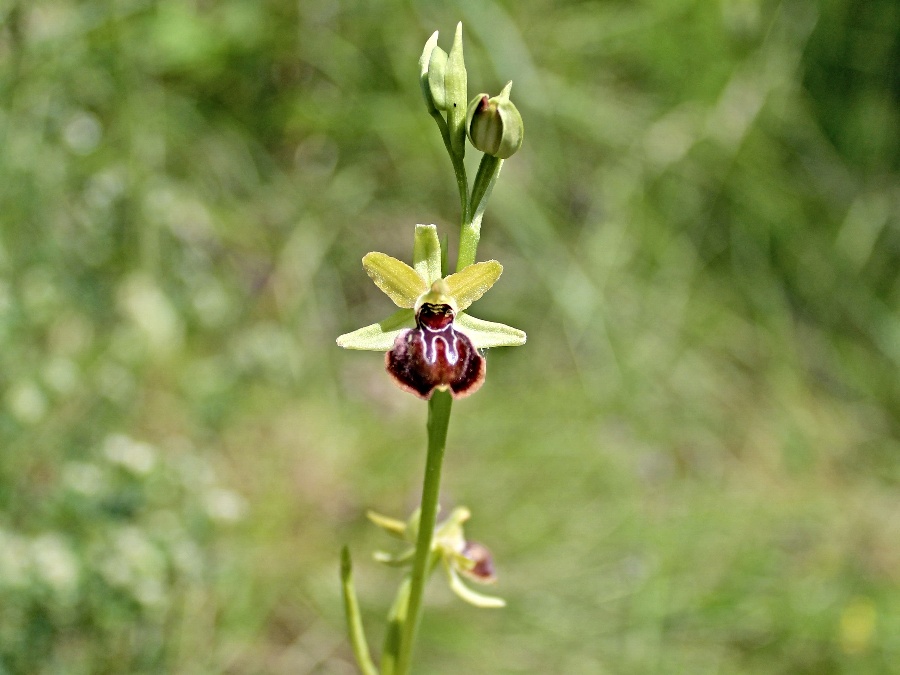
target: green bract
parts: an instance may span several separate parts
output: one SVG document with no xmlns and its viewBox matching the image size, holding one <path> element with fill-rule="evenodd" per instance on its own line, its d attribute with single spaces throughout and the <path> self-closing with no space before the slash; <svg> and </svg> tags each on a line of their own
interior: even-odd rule
<svg viewBox="0 0 900 675">
<path fill-rule="evenodd" d="M 449 305 L 455 313 L 454 325 L 479 349 L 504 346 L 517 346 L 525 343 L 527 337 L 523 331 L 500 323 L 485 321 L 462 313 L 492 287 L 502 273 L 502 264 L 493 260 L 473 264 L 454 274 L 441 278 L 440 273 L 441 248 L 435 225 L 417 225 L 415 230 L 414 267 L 385 254 L 374 252 L 363 257 L 363 266 L 376 285 L 401 309 L 384 320 L 337 337 L 337 345 L 349 349 L 380 351 L 391 351 L 398 335 L 404 330 L 414 328 L 416 311 L 425 303 Z"/>
</svg>

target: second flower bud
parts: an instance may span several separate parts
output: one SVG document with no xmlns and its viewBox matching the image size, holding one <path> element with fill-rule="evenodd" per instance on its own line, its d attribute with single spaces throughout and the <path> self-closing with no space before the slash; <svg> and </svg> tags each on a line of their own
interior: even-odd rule
<svg viewBox="0 0 900 675">
<path fill-rule="evenodd" d="M 466 117 L 466 131 L 470 141 L 475 148 L 489 155 L 502 159 L 510 158 L 522 145 L 524 134 L 524 125 L 520 114 L 509 98 L 512 83 L 510 81 L 498 96 L 490 97 L 486 94 L 478 94 L 469 104 Z"/>
</svg>

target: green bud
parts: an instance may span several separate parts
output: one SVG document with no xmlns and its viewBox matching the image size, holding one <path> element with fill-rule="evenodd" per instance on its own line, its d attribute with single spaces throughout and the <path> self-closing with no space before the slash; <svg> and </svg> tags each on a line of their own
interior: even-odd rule
<svg viewBox="0 0 900 675">
<path fill-rule="evenodd" d="M 524 133 L 524 125 L 520 114 L 509 98 L 512 83 L 510 81 L 499 95 L 491 98 L 486 94 L 480 94 L 472 99 L 468 107 L 466 117 L 466 129 L 468 137 L 475 148 L 489 155 L 502 159 L 510 158 L 522 145 Z"/>
<path fill-rule="evenodd" d="M 420 83 L 424 99 L 430 113 L 436 113 L 437 109 L 431 93 L 430 80 L 429 74 L 431 55 L 436 48 L 438 37 L 438 31 L 435 31 L 427 41 L 419 60 L 420 72 Z M 440 78 L 443 80 L 443 73 Z"/>
<path fill-rule="evenodd" d="M 444 50 L 435 45 L 430 57 L 427 74 L 428 78 L 429 91 L 434 105 L 437 110 L 446 110 L 448 106 L 447 97 L 445 89 L 445 74 L 447 66 L 448 56 Z"/>
<path fill-rule="evenodd" d="M 462 29 L 461 21 L 457 26 L 453 44 L 449 53 L 445 77 L 445 86 L 448 123 L 452 150 L 460 157 L 464 157 L 465 147 L 465 108 L 467 97 L 467 74 L 464 63 Z"/>
</svg>

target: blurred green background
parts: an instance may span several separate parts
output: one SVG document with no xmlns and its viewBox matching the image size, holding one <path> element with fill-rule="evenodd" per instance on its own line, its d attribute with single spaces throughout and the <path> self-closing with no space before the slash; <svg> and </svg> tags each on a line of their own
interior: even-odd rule
<svg viewBox="0 0 900 675">
<path fill-rule="evenodd" d="M 480 257 L 504 262 L 504 278 L 479 305 L 478 316 L 525 328 L 528 346 L 490 352 L 488 382 L 478 395 L 454 406 L 442 502 L 473 509 L 468 534 L 493 548 L 507 610 L 481 612 L 458 601 L 436 577 L 429 590 L 418 656 L 420 673 L 890 673 L 900 661 L 900 6 L 893 0 L 414 1 L 393 3 L 327 0 L 5 0 L 0 12 L 0 673 L 352 673 L 336 578 L 339 546 L 352 545 L 365 621 L 377 646 L 398 573 L 370 561 L 370 551 L 391 544 L 364 519 L 367 508 L 402 517 L 415 507 L 423 463 L 425 405 L 391 385 L 376 354 L 341 351 L 333 337 L 384 316 L 390 303 L 365 277 L 359 258 L 372 249 L 409 260 L 414 223 L 436 223 L 454 242 L 458 208 L 451 166 L 419 95 L 417 58 L 435 28 L 447 49 L 456 20 L 464 20 L 470 93 L 496 93 L 509 78 L 527 129 L 524 149 L 506 164 L 485 219 Z"/>
</svg>

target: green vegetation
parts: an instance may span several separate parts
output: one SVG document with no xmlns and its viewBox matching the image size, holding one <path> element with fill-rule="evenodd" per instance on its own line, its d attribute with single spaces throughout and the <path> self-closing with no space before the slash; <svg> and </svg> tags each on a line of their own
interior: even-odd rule
<svg viewBox="0 0 900 675">
<path fill-rule="evenodd" d="M 0 673 L 353 673 L 336 569 L 341 543 L 351 542 L 362 613 L 373 646 L 399 575 L 366 559 L 385 542 L 364 512 L 408 513 L 415 507 L 424 458 L 424 405 L 393 386 L 377 358 L 338 350 L 333 337 L 382 317 L 385 299 L 361 272 L 360 257 L 372 249 L 406 259 L 415 222 L 455 229 L 459 212 L 451 165 L 420 99 L 417 60 L 426 37 L 465 21 L 469 91 L 497 92 L 511 78 L 529 137 L 506 167 L 485 219 L 478 258 L 501 258 L 507 271 L 477 309 L 529 333 L 525 348 L 488 352 L 488 379 L 478 395 L 454 405 L 443 480 L 445 514 L 458 503 L 473 508 L 466 534 L 491 544 L 506 609 L 478 612 L 437 583 L 430 585 L 416 656 L 421 673 L 791 673 L 890 673 L 900 657 L 900 248 L 900 9 L 894 0 L 559 2 L 358 3 L 333 1 L 11 0 L 0 12 Z"/>
</svg>

